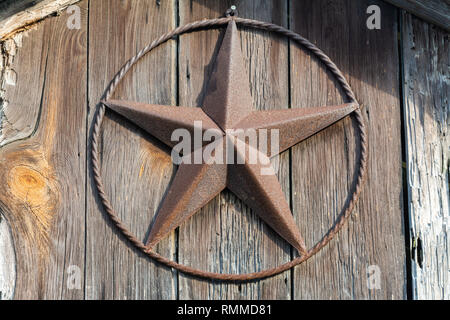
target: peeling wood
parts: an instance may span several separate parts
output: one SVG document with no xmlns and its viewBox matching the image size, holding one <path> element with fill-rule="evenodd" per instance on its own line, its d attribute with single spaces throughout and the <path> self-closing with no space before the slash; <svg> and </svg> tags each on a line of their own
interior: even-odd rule
<svg viewBox="0 0 450 320">
<path fill-rule="evenodd" d="M 449 119 L 450 111 L 450 50 L 448 33 L 418 19 L 407 13 L 403 13 L 403 39 L 402 43 L 404 72 L 403 86 L 404 96 L 404 122 L 406 139 L 407 182 L 412 245 L 412 256 L 413 298 L 420 299 L 450 299 L 450 197 L 449 193 L 450 125 Z"/>
<path fill-rule="evenodd" d="M 14 141 L 26 138 L 31 135 L 36 125 L 38 116 L 42 81 L 42 77 L 39 79 L 39 73 L 27 73 L 32 69 L 31 65 L 36 63 L 33 58 L 37 51 L 26 51 L 30 49 L 28 44 L 37 45 L 43 38 L 37 37 L 33 43 L 28 42 L 25 51 L 21 50 L 24 37 L 26 40 L 29 34 L 25 32 L 17 34 L 13 37 L 0 43 L 1 56 L 0 57 L 0 147 L 4 146 Z M 18 105 L 19 102 L 25 103 L 25 101 L 18 99 L 18 95 L 23 93 L 25 82 L 19 82 L 18 75 L 25 76 L 29 79 L 33 79 L 36 84 L 35 88 L 27 88 L 29 93 L 30 101 L 27 101 L 25 105 Z M 16 56 L 19 56 L 20 64 L 15 63 Z M 22 113 L 17 113 L 17 108 L 21 108 Z"/>
<path fill-rule="evenodd" d="M 32 0 L 18 0 L 20 1 L 8 2 L 2 6 L 9 5 L 0 16 L 0 41 L 4 40 L 11 37 L 15 34 L 22 31 L 30 29 L 32 25 L 50 15 L 61 11 L 73 4 L 81 0 L 42 0 L 38 1 Z"/>
<path fill-rule="evenodd" d="M 415 15 L 444 29 L 445 30 L 450 31 L 450 0 L 383 0 L 404 9 L 409 12 Z"/>
<path fill-rule="evenodd" d="M 16 276 L 15 263 L 15 255 L 11 232 L 8 224 L 6 220 L 2 215 L 0 210 L 0 300 L 10 300 L 13 298 L 15 285 Z"/>
</svg>

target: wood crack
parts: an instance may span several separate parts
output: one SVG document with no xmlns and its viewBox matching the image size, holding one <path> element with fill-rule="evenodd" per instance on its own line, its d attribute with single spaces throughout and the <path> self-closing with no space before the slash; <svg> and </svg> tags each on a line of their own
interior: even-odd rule
<svg viewBox="0 0 450 320">
<path fill-rule="evenodd" d="M 51 14 L 58 14 L 69 6 L 80 1 L 81 0 L 38 0 L 40 1 L 32 0 L 16 0 L 14 4 L 10 4 L 10 8 L 5 9 L 5 14 L 0 15 L 0 40 L 8 39 L 16 34 L 33 28 Z M 26 6 L 31 6 L 27 9 L 16 12 L 15 8 L 28 7 Z"/>
</svg>

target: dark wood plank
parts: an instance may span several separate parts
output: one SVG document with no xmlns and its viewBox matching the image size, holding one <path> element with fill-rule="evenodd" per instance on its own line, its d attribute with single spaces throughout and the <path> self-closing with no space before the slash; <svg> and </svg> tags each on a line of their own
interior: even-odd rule
<svg viewBox="0 0 450 320">
<path fill-rule="evenodd" d="M 86 101 L 87 23 L 86 17 L 87 1 L 80 3 L 82 21 L 80 30 L 71 30 L 67 28 L 65 15 L 45 20 L 37 29 L 24 34 L 10 67 L 14 71 L 16 82 L 10 82 L 6 88 L 5 96 L 8 102 L 6 114 L 10 128 L 14 128 L 17 121 L 18 129 L 27 134 L 14 136 L 27 139 L 16 141 L 12 140 L 0 150 L 1 208 L 11 227 L 16 257 L 16 278 L 15 299 L 80 299 L 84 297 L 83 287 L 84 251 L 86 145 Z M 79 270 L 79 287 L 68 286 L 68 270 Z"/>
<path fill-rule="evenodd" d="M 26 10 L 44 0 L 1 0 L 0 3 L 0 21 L 4 19 L 22 11 Z"/>
<path fill-rule="evenodd" d="M 226 273 L 243 273 L 252 272 L 275 266 L 290 260 L 290 246 L 281 239 L 238 199 L 230 191 L 225 191 L 183 225 L 179 231 L 179 262 L 204 270 Z M 240 31 L 245 64 L 250 77 L 252 95 L 256 109 L 288 108 L 288 48 L 286 39 L 279 39 L 268 34 L 251 30 Z M 179 104 L 189 106 L 200 106 L 204 90 L 218 47 L 217 42 L 221 38 L 219 29 L 182 36 L 180 40 L 180 51 Z M 276 277 L 258 282 L 238 285 L 203 281 L 180 275 L 179 293 L 181 299 L 289 299 L 291 294 L 290 271 Z M 237 5 L 240 16 L 274 22 L 286 26 L 287 20 L 287 7 L 284 1 L 251 1 L 237 3 L 230 1 L 184 1 L 180 2 L 180 25 L 205 18 L 215 18 L 223 15 L 232 4 Z M 278 174 L 287 198 L 289 200 L 289 154 L 285 153 L 281 158 Z"/>
<path fill-rule="evenodd" d="M 401 141 L 401 129 L 399 89 L 399 62 L 397 42 L 397 12 L 395 8 L 380 1 L 320 0 L 310 1 L 291 1 L 291 28 L 316 44 L 330 56 L 347 77 L 363 107 L 369 138 L 369 163 L 368 178 L 360 200 L 348 224 L 330 244 L 309 261 L 295 269 L 294 280 L 295 299 L 398 299 L 405 298 L 405 247 L 402 214 Z M 313 246 L 333 224 L 347 200 L 349 190 L 354 182 L 356 157 L 355 142 L 355 130 L 350 117 L 293 148 L 292 153 L 292 185 L 294 213 L 308 246 Z M 332 77 L 317 60 L 296 45 L 291 46 L 292 107 L 309 107 L 327 104 L 331 105 L 343 102 L 343 96 L 336 87 Z M 381 6 L 384 21 L 381 30 L 367 30 L 365 10 L 371 3 Z M 379 275 L 379 285 L 370 288 L 368 284 L 368 273 L 375 281 Z"/>
<path fill-rule="evenodd" d="M 413 14 L 444 29 L 448 31 L 450 30 L 450 0 L 384 0 L 390 3 L 404 9 Z"/>
<path fill-rule="evenodd" d="M 108 113 L 103 128 L 101 153 L 104 182 L 113 205 L 122 219 L 137 236 L 144 240 L 150 224 L 172 176 L 173 165 L 166 149 L 162 150 L 160 144 L 124 119 L 112 113 Z M 86 299 L 176 299 L 176 274 L 146 258 L 127 243 L 110 223 L 97 199 L 90 179 L 88 191 L 87 216 L 87 276 Z M 90 1 L 89 53 L 89 123 L 91 123 L 96 106 L 109 82 L 127 60 L 157 37 L 174 28 L 175 20 L 175 1 L 119 1 Z M 114 97 L 150 103 L 175 105 L 176 59 L 175 42 L 171 41 L 152 52 L 137 64 L 119 87 Z M 163 240 L 157 249 L 162 255 L 171 258 L 175 257 L 175 235 Z"/>
<path fill-rule="evenodd" d="M 408 191 L 411 238 L 412 278 L 413 299 L 450 299 L 449 253 L 450 241 L 448 235 L 450 202 L 449 187 L 449 152 L 450 140 L 449 136 L 450 62 L 449 34 L 444 31 L 403 12 L 402 39 L 404 74 L 403 84 L 404 104 L 404 120 L 406 140 L 407 185 Z"/>
</svg>

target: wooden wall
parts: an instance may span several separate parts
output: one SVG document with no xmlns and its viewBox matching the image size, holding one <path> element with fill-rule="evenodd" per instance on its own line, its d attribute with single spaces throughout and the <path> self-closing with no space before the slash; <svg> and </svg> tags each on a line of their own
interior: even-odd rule
<svg viewBox="0 0 450 320">
<path fill-rule="evenodd" d="M 63 11 L 2 42 L 2 58 L 0 64 L 0 213 L 0 298 L 113 299 L 404 299 L 410 294 L 414 298 L 449 298 L 448 241 L 445 231 L 449 224 L 448 157 L 448 106 L 449 60 L 448 33 L 381 1 L 321 0 L 264 0 L 250 1 L 192 0 L 132 1 L 84 0 L 77 3 L 81 13 L 80 29 L 68 29 L 69 12 Z M 240 16 L 280 24 L 301 34 L 323 49 L 343 71 L 362 105 L 370 142 L 370 159 L 368 177 L 362 196 L 348 224 L 328 246 L 306 263 L 273 278 L 242 284 L 219 283 L 195 279 L 161 266 L 141 255 L 124 240 L 107 219 L 95 194 L 89 164 L 89 137 L 95 108 L 108 83 L 126 60 L 155 38 L 179 25 L 199 19 L 219 17 L 233 4 L 237 5 Z M 252 272 L 288 261 L 294 256 L 292 250 L 230 192 L 224 192 L 158 246 L 156 251 L 173 260 L 206 270 L 220 272 Z M 354 121 L 348 118 L 284 153 L 280 158 L 278 176 L 308 246 L 312 246 L 331 225 L 348 199 L 348 191 L 353 183 L 357 155 Z M 168 150 L 157 141 L 117 115 L 109 113 L 103 127 L 101 153 L 102 169 L 108 194 L 121 217 L 137 236 L 144 237 L 175 171 Z M 240 33 L 243 53 L 256 109 L 268 109 L 306 107 L 341 103 L 343 98 L 332 77 L 314 57 L 286 39 L 264 32 L 242 29 Z M 120 98 L 162 104 L 197 106 L 201 103 L 204 81 L 208 77 L 221 37 L 220 29 L 189 34 L 170 41 L 145 57 L 125 78 L 114 96 Z M 368 30 L 366 8 L 372 4 L 380 5 L 382 16 L 382 30 Z"/>
</svg>

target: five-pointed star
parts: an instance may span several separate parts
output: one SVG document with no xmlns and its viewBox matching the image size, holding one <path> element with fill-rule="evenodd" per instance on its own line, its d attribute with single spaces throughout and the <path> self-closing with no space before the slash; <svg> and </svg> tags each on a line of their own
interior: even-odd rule
<svg viewBox="0 0 450 320">
<path fill-rule="evenodd" d="M 181 163 L 158 212 L 147 241 L 147 246 L 151 248 L 172 231 L 183 223 L 226 188 L 232 191 L 282 237 L 302 254 L 306 254 L 307 250 L 274 171 L 262 174 L 262 163 L 253 164 L 248 161 L 248 155 L 236 146 L 236 140 L 230 138 L 226 129 L 253 129 L 257 131 L 264 129 L 279 129 L 279 150 L 278 154 L 327 127 L 351 113 L 357 108 L 357 104 L 347 104 L 339 106 L 312 108 L 299 108 L 269 111 L 253 111 L 253 103 L 249 88 L 248 77 L 245 70 L 235 21 L 230 20 L 219 51 L 203 104 L 201 108 L 165 106 L 114 100 L 104 101 L 105 105 L 117 112 L 169 146 L 174 147 L 177 143 L 171 140 L 173 131 L 182 128 L 194 135 L 194 122 L 202 121 L 202 131 L 211 130 L 219 131 L 223 143 L 233 141 L 235 152 L 246 160 L 244 164 L 219 164 L 203 159 L 201 164 Z M 209 142 L 203 142 L 203 146 L 199 146 L 190 154 L 182 156 L 193 157 L 197 153 L 203 153 Z M 264 163 L 268 163 L 270 157 L 277 156 L 268 152 L 257 151 Z M 246 147 L 255 149 L 245 141 Z"/>
</svg>

